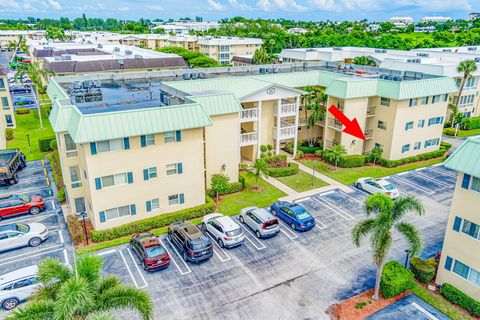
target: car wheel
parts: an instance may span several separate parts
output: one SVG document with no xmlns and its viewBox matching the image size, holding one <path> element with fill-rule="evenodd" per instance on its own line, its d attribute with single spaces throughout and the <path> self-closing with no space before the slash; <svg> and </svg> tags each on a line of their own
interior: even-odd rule
<svg viewBox="0 0 480 320">
<path fill-rule="evenodd" d="M 201 228 L 203 231 L 207 231 L 207 227 L 205 223 L 203 223 L 201 224 Z"/>
<path fill-rule="evenodd" d="M 290 225 L 292 230 L 296 230 L 296 227 L 294 223 L 292 221 L 291 225 Z"/>
<path fill-rule="evenodd" d="M 275 217 L 277 214 L 275 209 L 271 209 L 271 212 Z"/>
<path fill-rule="evenodd" d="M 29 210 L 29 213 L 32 215 L 36 215 L 40 213 L 40 211 L 41 211 L 39 207 L 33 206 L 35 207 L 31 207 Z"/>
<path fill-rule="evenodd" d="M 14 184 L 17 184 L 19 181 L 18 174 L 15 174 L 13 178 Z"/>
<path fill-rule="evenodd" d="M 239 219 L 241 223 L 245 223 L 244 220 L 243 216 L 240 216 Z"/>
<path fill-rule="evenodd" d="M 224 244 L 222 240 L 222 239 L 219 238 L 217 242 L 218 242 L 218 245 L 222 248 L 224 248 Z"/>
<path fill-rule="evenodd" d="M 256 237 L 260 239 L 261 237 L 261 235 L 259 231 L 257 231 L 259 230 L 255 231 L 255 235 L 258 236 Z"/>
<path fill-rule="evenodd" d="M 11 310 L 15 308 L 18 304 L 19 303 L 17 299 L 11 298 L 6 300 L 2 303 L 2 307 L 6 310 Z"/>
<path fill-rule="evenodd" d="M 356 188 L 360 189 L 358 190 L 363 190 L 363 188 L 361 184 L 360 183 L 356 183 Z"/>
<path fill-rule="evenodd" d="M 28 243 L 30 247 L 36 247 L 40 245 L 42 241 L 40 238 L 36 237 L 35 237 L 31 239 L 30 239 Z"/>
<path fill-rule="evenodd" d="M 186 252 L 182 252 L 184 253 L 182 255 L 185 262 L 188 262 L 188 258 Z"/>
<path fill-rule="evenodd" d="M 142 262 L 142 266 L 145 271 L 149 271 L 147 269 L 147 264 L 146 266 L 145 262 Z"/>
</svg>

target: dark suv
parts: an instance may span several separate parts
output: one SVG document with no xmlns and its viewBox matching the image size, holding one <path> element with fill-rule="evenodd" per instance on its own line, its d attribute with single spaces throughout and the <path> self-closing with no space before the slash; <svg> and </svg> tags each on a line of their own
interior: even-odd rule
<svg viewBox="0 0 480 320">
<path fill-rule="evenodd" d="M 209 238 L 203 234 L 197 226 L 187 221 L 181 221 L 170 224 L 168 231 L 168 238 L 179 251 L 185 261 L 198 262 L 211 258 L 213 254 L 213 249 L 212 244 Z"/>
</svg>

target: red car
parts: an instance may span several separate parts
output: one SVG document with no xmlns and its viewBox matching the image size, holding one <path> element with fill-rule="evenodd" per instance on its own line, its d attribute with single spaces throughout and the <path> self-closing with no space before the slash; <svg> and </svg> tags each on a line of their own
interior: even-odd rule
<svg viewBox="0 0 480 320">
<path fill-rule="evenodd" d="M 43 210 L 45 209 L 45 203 L 42 197 L 38 196 L 16 195 L 10 195 L 8 196 L 0 197 L 0 220 L 3 218 L 15 215 L 26 213 L 33 215 L 39 214 Z"/>
<path fill-rule="evenodd" d="M 131 248 L 140 260 L 145 271 L 155 271 L 161 269 L 167 268 L 170 264 L 170 258 L 168 253 L 165 249 L 161 244 L 157 237 L 149 233 L 144 233 L 133 236 L 130 242 Z"/>
</svg>

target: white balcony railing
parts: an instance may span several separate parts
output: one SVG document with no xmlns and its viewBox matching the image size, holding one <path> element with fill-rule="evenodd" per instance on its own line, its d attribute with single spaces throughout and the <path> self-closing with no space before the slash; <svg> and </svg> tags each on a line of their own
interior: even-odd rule
<svg viewBox="0 0 480 320">
<path fill-rule="evenodd" d="M 258 138 L 257 132 L 249 132 L 251 133 L 247 133 L 241 134 L 240 142 L 240 146 L 244 146 L 253 145 L 257 144 Z"/>
<path fill-rule="evenodd" d="M 296 130 L 295 126 L 288 126 L 284 127 L 281 127 L 280 130 L 279 135 L 279 139 L 287 139 L 294 138 L 295 136 Z M 277 138 L 277 127 L 275 127 L 274 130 L 275 131 L 274 138 Z"/>
<path fill-rule="evenodd" d="M 296 105 L 296 103 L 291 103 L 287 104 L 282 104 L 280 107 L 280 116 L 295 116 L 297 108 Z"/>
<path fill-rule="evenodd" d="M 252 108 L 250 109 L 246 109 L 241 112 L 241 114 L 240 118 L 241 122 L 257 121 L 258 119 L 258 108 Z"/>
</svg>

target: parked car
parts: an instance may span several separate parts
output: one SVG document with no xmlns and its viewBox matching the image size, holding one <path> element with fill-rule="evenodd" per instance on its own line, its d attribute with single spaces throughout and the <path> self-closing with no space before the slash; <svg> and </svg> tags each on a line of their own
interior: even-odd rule
<svg viewBox="0 0 480 320">
<path fill-rule="evenodd" d="M 392 184 L 384 179 L 376 179 L 368 177 L 366 178 L 360 178 L 356 181 L 355 185 L 358 189 L 363 190 L 367 192 L 372 194 L 381 193 L 388 195 L 390 198 L 395 199 L 400 196 L 398 189 Z"/>
<path fill-rule="evenodd" d="M 271 213 L 290 225 L 293 230 L 307 231 L 313 228 L 316 224 L 315 220 L 305 208 L 297 204 L 284 201 L 274 203 L 271 207 Z"/>
<path fill-rule="evenodd" d="M 270 213 L 267 210 L 255 207 L 248 207 L 241 210 L 239 217 L 240 222 L 244 223 L 253 230 L 257 238 L 264 238 L 274 236 L 280 232 L 279 221 Z"/>
<path fill-rule="evenodd" d="M 26 246 L 37 247 L 44 241 L 48 238 L 48 230 L 46 226 L 42 224 L 38 223 L 22 224 L 24 223 L 11 223 L 13 224 L 4 225 L 0 226 L 0 251 L 3 251 Z"/>
<path fill-rule="evenodd" d="M 204 234 L 201 231 L 197 226 L 187 221 L 179 221 L 171 224 L 168 229 L 168 238 L 179 251 L 185 261 L 196 262 L 200 262 L 209 259 L 213 256 L 213 247 L 209 238 Z"/>
<path fill-rule="evenodd" d="M 36 103 L 34 98 L 28 97 L 16 97 L 15 99 L 14 97 L 13 103 L 15 106 L 22 105 L 31 105 Z"/>
<path fill-rule="evenodd" d="M 229 248 L 234 247 L 240 245 L 244 242 L 245 237 L 241 228 L 231 217 L 225 216 L 219 213 L 212 213 L 204 216 L 202 220 L 202 226 L 203 230 L 207 231 L 217 242 L 220 247 L 225 247 Z"/>
<path fill-rule="evenodd" d="M 27 166 L 26 159 L 25 155 L 17 149 L 7 149 L 5 150 L 0 150 L 0 184 L 8 184 L 12 185 L 18 183 L 19 180 L 17 172 L 21 170 Z"/>
<path fill-rule="evenodd" d="M 168 253 L 165 249 L 161 244 L 157 237 L 152 234 L 148 233 L 144 233 L 135 235 L 131 238 L 130 245 L 131 249 L 137 256 L 142 264 L 144 270 L 149 271 L 154 271 L 165 268 L 169 267 L 170 263 L 170 258 Z"/>
<path fill-rule="evenodd" d="M 9 195 L 7 196 L 0 197 L 0 219 L 11 216 L 21 214 L 28 213 L 32 215 L 36 215 L 40 213 L 46 206 L 44 200 L 41 196 L 33 195 L 35 196 L 21 195 Z"/>
<path fill-rule="evenodd" d="M 35 265 L 27 267 L 21 268 L 11 272 L 1 275 L 0 276 L 0 305 L 3 309 L 8 310 L 14 309 L 19 303 L 28 299 L 34 291 L 40 284 L 37 278 L 38 272 L 38 267 Z"/>
</svg>

